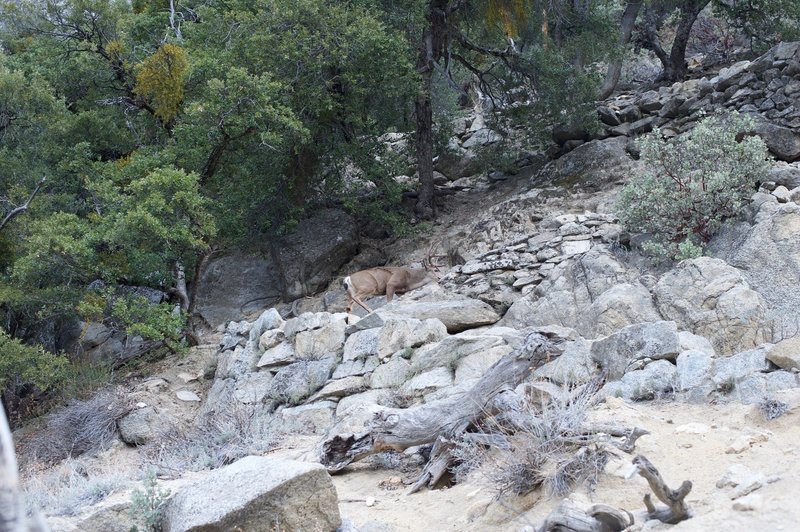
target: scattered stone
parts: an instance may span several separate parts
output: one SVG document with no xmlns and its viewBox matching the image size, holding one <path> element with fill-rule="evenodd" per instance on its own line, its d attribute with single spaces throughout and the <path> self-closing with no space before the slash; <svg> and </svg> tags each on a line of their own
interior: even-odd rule
<svg viewBox="0 0 800 532">
<path fill-rule="evenodd" d="M 788 370 L 795 369 L 800 369 L 800 337 L 795 337 L 783 340 L 774 345 L 766 354 L 766 358 L 780 368 Z"/>
<path fill-rule="evenodd" d="M 188 390 L 180 390 L 176 392 L 176 396 L 179 400 L 187 402 L 199 402 L 202 400 L 195 393 Z"/>
<path fill-rule="evenodd" d="M 763 507 L 763 497 L 757 493 L 736 499 L 732 506 L 735 511 L 760 511 Z"/>
<path fill-rule="evenodd" d="M 151 441 L 154 435 L 153 424 L 157 418 L 155 410 L 151 407 L 143 407 L 132 411 L 118 421 L 118 426 L 120 437 L 124 442 L 130 445 L 142 445 Z"/>
</svg>

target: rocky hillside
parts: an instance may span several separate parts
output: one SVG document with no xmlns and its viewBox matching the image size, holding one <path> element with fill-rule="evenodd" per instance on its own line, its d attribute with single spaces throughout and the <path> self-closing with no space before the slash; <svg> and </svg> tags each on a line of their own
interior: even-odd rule
<svg viewBox="0 0 800 532">
<path fill-rule="evenodd" d="M 381 306 L 353 324 L 343 312 L 343 294 L 331 277 L 359 246 L 354 224 L 325 212 L 299 229 L 306 237 L 272 258 L 228 256 L 211 260 L 199 310 L 216 332 L 189 357 L 126 390 L 133 408 L 118 421 L 120 441 L 98 454 L 93 463 L 126 463 L 130 472 L 152 467 L 172 493 L 162 501 L 165 530 L 538 530 L 552 510 L 590 517 L 593 502 L 633 512 L 633 531 L 670 528 L 643 511 L 644 478 L 626 481 L 633 453 L 642 452 L 657 466 L 671 489 L 690 479 L 695 487 L 685 500 L 693 517 L 674 527 L 678 530 L 790 529 L 800 518 L 790 500 L 799 495 L 796 474 L 779 466 L 797 454 L 797 417 L 800 406 L 800 309 L 796 287 L 800 280 L 800 43 L 784 43 L 756 60 L 737 63 L 710 75 L 651 91 L 617 95 L 597 108 L 605 128 L 595 139 L 580 131 L 555 131 L 553 153 L 560 156 L 535 170 L 504 180 L 469 174 L 470 149 L 497 141 L 497 135 L 478 120 L 464 122 L 451 143 L 462 156 L 456 162 L 440 159 L 441 187 L 453 191 L 450 206 L 428 240 L 447 242 L 450 255 L 462 258 L 440 281 Z M 669 268 L 655 268 L 638 254 L 635 237 L 621 228 L 611 208 L 621 185 L 641 168 L 634 137 L 659 126 L 666 135 L 681 135 L 701 117 L 722 107 L 760 116 L 756 130 L 776 160 L 767 182 L 761 183 L 743 220 L 728 227 L 709 244 L 710 256 L 684 261 Z M 540 424 L 561 415 L 554 438 L 565 443 L 546 458 L 557 463 L 565 449 L 603 462 L 593 492 L 580 488 L 553 489 L 553 474 L 517 491 L 498 481 L 493 469 L 506 473 L 519 465 L 506 455 L 524 437 L 541 437 Z M 54 530 L 130 530 L 131 484 L 120 483 L 127 489 L 97 506 L 70 513 L 47 508 Z M 402 490 L 449 483 L 447 468 L 484 452 L 484 459 L 459 470 L 454 488 L 400 497 Z M 327 285 L 328 293 L 295 305 L 296 317 L 269 307 L 254 319 L 244 316 L 284 298 L 302 296 Z M 399 243 L 388 255 L 419 257 L 424 246 Z M 30 468 L 25 475 L 31 492 L 45 473 Z M 523 361 L 498 384 L 500 368 Z M 346 270 L 371 262 L 362 255 Z"/>
</svg>

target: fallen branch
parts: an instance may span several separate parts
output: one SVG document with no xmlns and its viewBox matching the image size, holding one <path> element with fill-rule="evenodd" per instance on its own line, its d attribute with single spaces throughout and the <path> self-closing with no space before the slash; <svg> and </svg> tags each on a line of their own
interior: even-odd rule
<svg viewBox="0 0 800 532">
<path fill-rule="evenodd" d="M 644 495 L 644 503 L 647 509 L 649 518 L 658 520 L 668 524 L 675 524 L 690 517 L 689 510 L 684 500 L 692 488 L 692 481 L 685 480 L 677 490 L 673 490 L 668 487 L 658 471 L 648 459 L 641 455 L 637 455 L 632 461 L 636 468 L 636 472 L 647 480 L 650 487 L 659 500 L 667 504 L 667 508 L 656 509 L 652 502 L 650 494 Z"/>
<path fill-rule="evenodd" d="M 496 362 L 472 388 L 465 394 L 406 409 L 389 409 L 376 413 L 368 431 L 360 434 L 336 434 L 323 441 L 320 462 L 331 472 L 338 472 L 351 463 L 362 459 L 369 455 L 388 450 L 401 451 L 409 447 L 433 443 L 441 437 L 447 440 L 465 431 L 467 427 L 481 418 L 494 414 L 491 404 L 494 398 L 501 393 L 511 391 L 521 382 L 528 378 L 532 371 L 557 354 L 557 347 L 542 335 L 533 333 L 526 340 L 523 346 Z"/>
</svg>

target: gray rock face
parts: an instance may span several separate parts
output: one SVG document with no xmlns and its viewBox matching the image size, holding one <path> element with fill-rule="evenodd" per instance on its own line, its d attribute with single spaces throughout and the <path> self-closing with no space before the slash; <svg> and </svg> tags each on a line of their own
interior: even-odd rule
<svg viewBox="0 0 800 532">
<path fill-rule="evenodd" d="M 632 159 L 625 150 L 627 139 L 623 137 L 618 137 L 602 140 L 593 140 L 578 147 L 562 157 L 545 165 L 534 180 L 533 185 L 543 183 L 559 185 L 568 188 L 576 187 L 588 190 L 599 190 L 605 185 L 616 182 L 624 176 L 632 174 L 641 163 Z"/>
<path fill-rule="evenodd" d="M 500 348 L 507 347 L 503 338 L 490 335 L 480 335 L 472 336 L 463 334 L 448 337 L 439 342 L 425 345 L 416 350 L 413 354 L 411 359 L 414 372 L 423 372 L 438 367 L 456 367 L 459 360 L 475 353 L 485 353 Z"/>
<path fill-rule="evenodd" d="M 626 369 L 633 363 L 640 360 L 649 359 L 656 360 L 667 359 L 674 360 L 679 352 L 679 345 L 677 329 L 675 322 L 660 321 L 660 322 L 631 325 L 607 337 L 594 342 L 591 347 L 591 353 L 592 359 L 608 372 L 608 379 L 619 379 L 626 373 Z"/>
<path fill-rule="evenodd" d="M 777 336 L 769 339 L 773 341 L 781 340 L 784 330 L 795 331 L 800 315 L 800 269 L 800 206 L 793 204 L 764 203 L 759 210 L 753 226 L 743 223 L 725 232 L 712 242 L 714 253 L 733 266 L 740 269 L 749 286 L 761 295 L 766 304 L 765 318 Z"/>
<path fill-rule="evenodd" d="M 344 345 L 343 357 L 345 361 L 354 360 L 362 360 L 369 356 L 378 354 L 378 339 L 381 329 L 379 328 L 373 328 L 355 332 L 348 337 Z"/>
<path fill-rule="evenodd" d="M 779 342 L 766 354 L 766 358 L 777 366 L 785 370 L 800 369 L 800 336 L 788 339 Z"/>
<path fill-rule="evenodd" d="M 681 262 L 677 267 L 663 275 L 654 288 L 658 308 L 665 318 L 676 321 L 680 327 L 710 339 L 718 353 L 728 353 L 762 344 L 765 306 L 760 295 L 751 289 L 740 271 L 721 260 L 705 257 Z"/>
<path fill-rule="evenodd" d="M 266 372 L 255 372 L 239 377 L 236 381 L 233 395 L 236 400 L 244 404 L 258 404 L 266 395 L 273 377 L 270 373 Z"/>
<path fill-rule="evenodd" d="M 713 365 L 713 358 L 707 353 L 702 351 L 692 350 L 688 350 L 681 353 L 677 358 L 677 376 L 676 389 L 679 391 L 688 391 L 710 382 Z"/>
<path fill-rule="evenodd" d="M 276 529 L 298 531 L 312 530 L 334 532 L 341 524 L 336 492 L 329 475 L 321 465 L 251 456 L 212 472 L 201 480 L 180 489 L 168 502 L 165 518 L 165 529 L 169 532 L 246 530 L 253 532 L 270 532 Z"/>
<path fill-rule="evenodd" d="M 387 362 L 377 367 L 372 374 L 370 384 L 372 388 L 387 388 L 399 386 L 405 382 L 410 375 L 411 369 L 411 364 L 406 360 L 401 357 L 396 356 Z"/>
<path fill-rule="evenodd" d="M 267 256 L 236 254 L 212 257 L 201 274 L 195 301 L 195 309 L 211 327 L 215 327 L 229 320 L 244 316 L 265 308 L 277 302 L 281 296 L 281 284 L 275 263 Z"/>
<path fill-rule="evenodd" d="M 777 159 L 788 162 L 792 162 L 800 159 L 800 135 L 788 128 L 784 127 L 765 121 L 761 121 L 756 124 L 756 133 L 763 139 L 769 150 Z"/>
<path fill-rule="evenodd" d="M 545 280 L 529 295 L 519 299 L 512 305 L 500 323 L 501 325 L 520 328 L 543 325 L 558 325 L 577 329 L 579 323 L 584 330 L 596 326 L 583 316 L 589 308 L 603 293 L 619 284 L 633 281 L 636 274 L 628 270 L 614 257 L 607 251 L 596 247 L 581 256 L 564 261 L 554 267 Z"/>
<path fill-rule="evenodd" d="M 278 311 L 274 308 L 270 308 L 265 311 L 253 324 L 250 330 L 249 337 L 250 341 L 256 342 L 265 331 L 283 328 L 285 322 Z"/>
<path fill-rule="evenodd" d="M 125 443 L 132 445 L 141 445 L 149 442 L 154 437 L 153 423 L 158 419 L 155 411 L 151 406 L 134 410 L 118 421 L 118 426 L 120 437 Z"/>
<path fill-rule="evenodd" d="M 639 283 L 635 282 L 617 285 L 604 292 L 582 313 L 576 326 L 576 330 L 583 336 L 587 338 L 594 338 L 608 335 L 628 325 L 636 323 L 660 321 L 662 317 L 656 308 L 649 290 Z"/>
<path fill-rule="evenodd" d="M 325 385 L 335 364 L 335 358 L 297 362 L 281 368 L 275 375 L 269 386 L 266 396 L 280 403 L 297 404 Z"/>
<path fill-rule="evenodd" d="M 717 387 L 725 387 L 729 385 L 734 384 L 755 373 L 764 372 L 771 369 L 770 362 L 766 359 L 766 355 L 773 346 L 770 344 L 766 344 L 754 349 L 738 353 L 730 356 L 717 358 L 715 361 L 713 380 Z"/>
<path fill-rule="evenodd" d="M 380 358 L 385 359 L 400 350 L 417 347 L 427 343 L 439 341 L 447 336 L 447 330 L 444 324 L 438 319 L 428 319 L 422 320 L 410 318 L 412 319 L 387 319 L 384 325 L 379 330 L 377 341 L 377 353 Z"/>
<path fill-rule="evenodd" d="M 317 329 L 299 332 L 295 337 L 295 351 L 298 357 L 304 359 L 317 359 L 325 357 L 335 356 L 341 353 L 345 342 L 345 333 L 346 323 L 344 315 L 334 315 L 329 324 Z"/>
<path fill-rule="evenodd" d="M 569 385 L 582 384 L 589 381 L 597 372 L 597 368 L 590 351 L 591 344 L 582 338 L 578 338 L 565 344 L 563 353 L 554 360 L 545 364 L 534 371 L 534 376 L 541 378 L 546 378 L 559 385 Z"/>
<path fill-rule="evenodd" d="M 259 359 L 256 365 L 258 368 L 265 369 L 285 365 L 297 361 L 297 357 L 293 345 L 288 342 L 282 342 L 274 347 L 267 349 Z"/>
<path fill-rule="evenodd" d="M 629 372 L 624 375 L 620 383 L 621 396 L 627 399 L 640 400 L 657 398 L 660 394 L 672 392 L 675 385 L 677 369 L 675 365 L 666 360 L 655 360 L 642 369 Z"/>
<path fill-rule="evenodd" d="M 338 271 L 356 252 L 358 245 L 358 231 L 354 220 L 343 211 L 335 209 L 324 209 L 319 211 L 311 218 L 301 221 L 293 234 L 279 240 L 276 244 L 279 273 L 283 288 L 282 295 L 287 301 L 313 293 L 326 286 Z"/>
<path fill-rule="evenodd" d="M 254 370 L 259 357 L 258 349 L 253 343 L 249 342 L 243 347 L 238 345 L 233 351 L 225 351 L 219 354 L 215 378 L 235 378 Z"/>
</svg>

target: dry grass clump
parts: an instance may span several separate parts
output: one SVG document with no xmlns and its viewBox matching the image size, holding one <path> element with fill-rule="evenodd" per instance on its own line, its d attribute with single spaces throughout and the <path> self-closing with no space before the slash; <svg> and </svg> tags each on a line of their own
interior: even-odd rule
<svg viewBox="0 0 800 532">
<path fill-rule="evenodd" d="M 476 438 L 461 442 L 455 449 L 455 455 L 461 463 L 454 471 L 457 479 L 478 468 L 499 495 L 511 493 L 520 496 L 542 487 L 555 496 L 561 496 L 569 492 L 578 483 L 587 482 L 590 487 L 594 485 L 613 453 L 585 430 L 586 415 L 597 389 L 593 382 L 571 394 L 565 393 L 566 399 L 553 398 L 542 408 L 541 401 L 528 397 L 523 397 L 512 424 L 506 419 L 491 417 Z"/>
<path fill-rule="evenodd" d="M 68 458 L 58 464 L 45 470 L 35 471 L 31 469 L 22 471 L 21 478 L 29 513 L 37 508 L 49 515 L 75 515 L 81 512 L 83 508 L 98 503 L 114 492 L 125 490 L 131 485 L 131 479 L 138 473 L 131 469 L 122 468 L 119 464 L 101 465 L 94 461 L 82 458 Z"/>
<path fill-rule="evenodd" d="M 275 446 L 275 433 L 269 423 L 269 417 L 260 415 L 261 411 L 256 405 L 245 405 L 236 401 L 230 401 L 223 410 L 210 413 L 200 418 L 194 426 L 187 428 L 171 426 L 154 438 L 151 443 L 141 448 L 145 461 L 155 468 L 159 475 L 178 476 L 184 471 L 194 471 L 217 468 L 231 463 L 245 456 L 262 454 Z"/>
<path fill-rule="evenodd" d="M 88 452 L 95 452 L 106 448 L 116 438 L 117 422 L 132 410 L 132 404 L 121 387 L 102 389 L 87 400 L 73 400 L 65 406 L 48 414 L 45 429 L 29 446 L 26 450 L 32 459 L 52 463 L 71 457 L 76 457 Z"/>
</svg>

